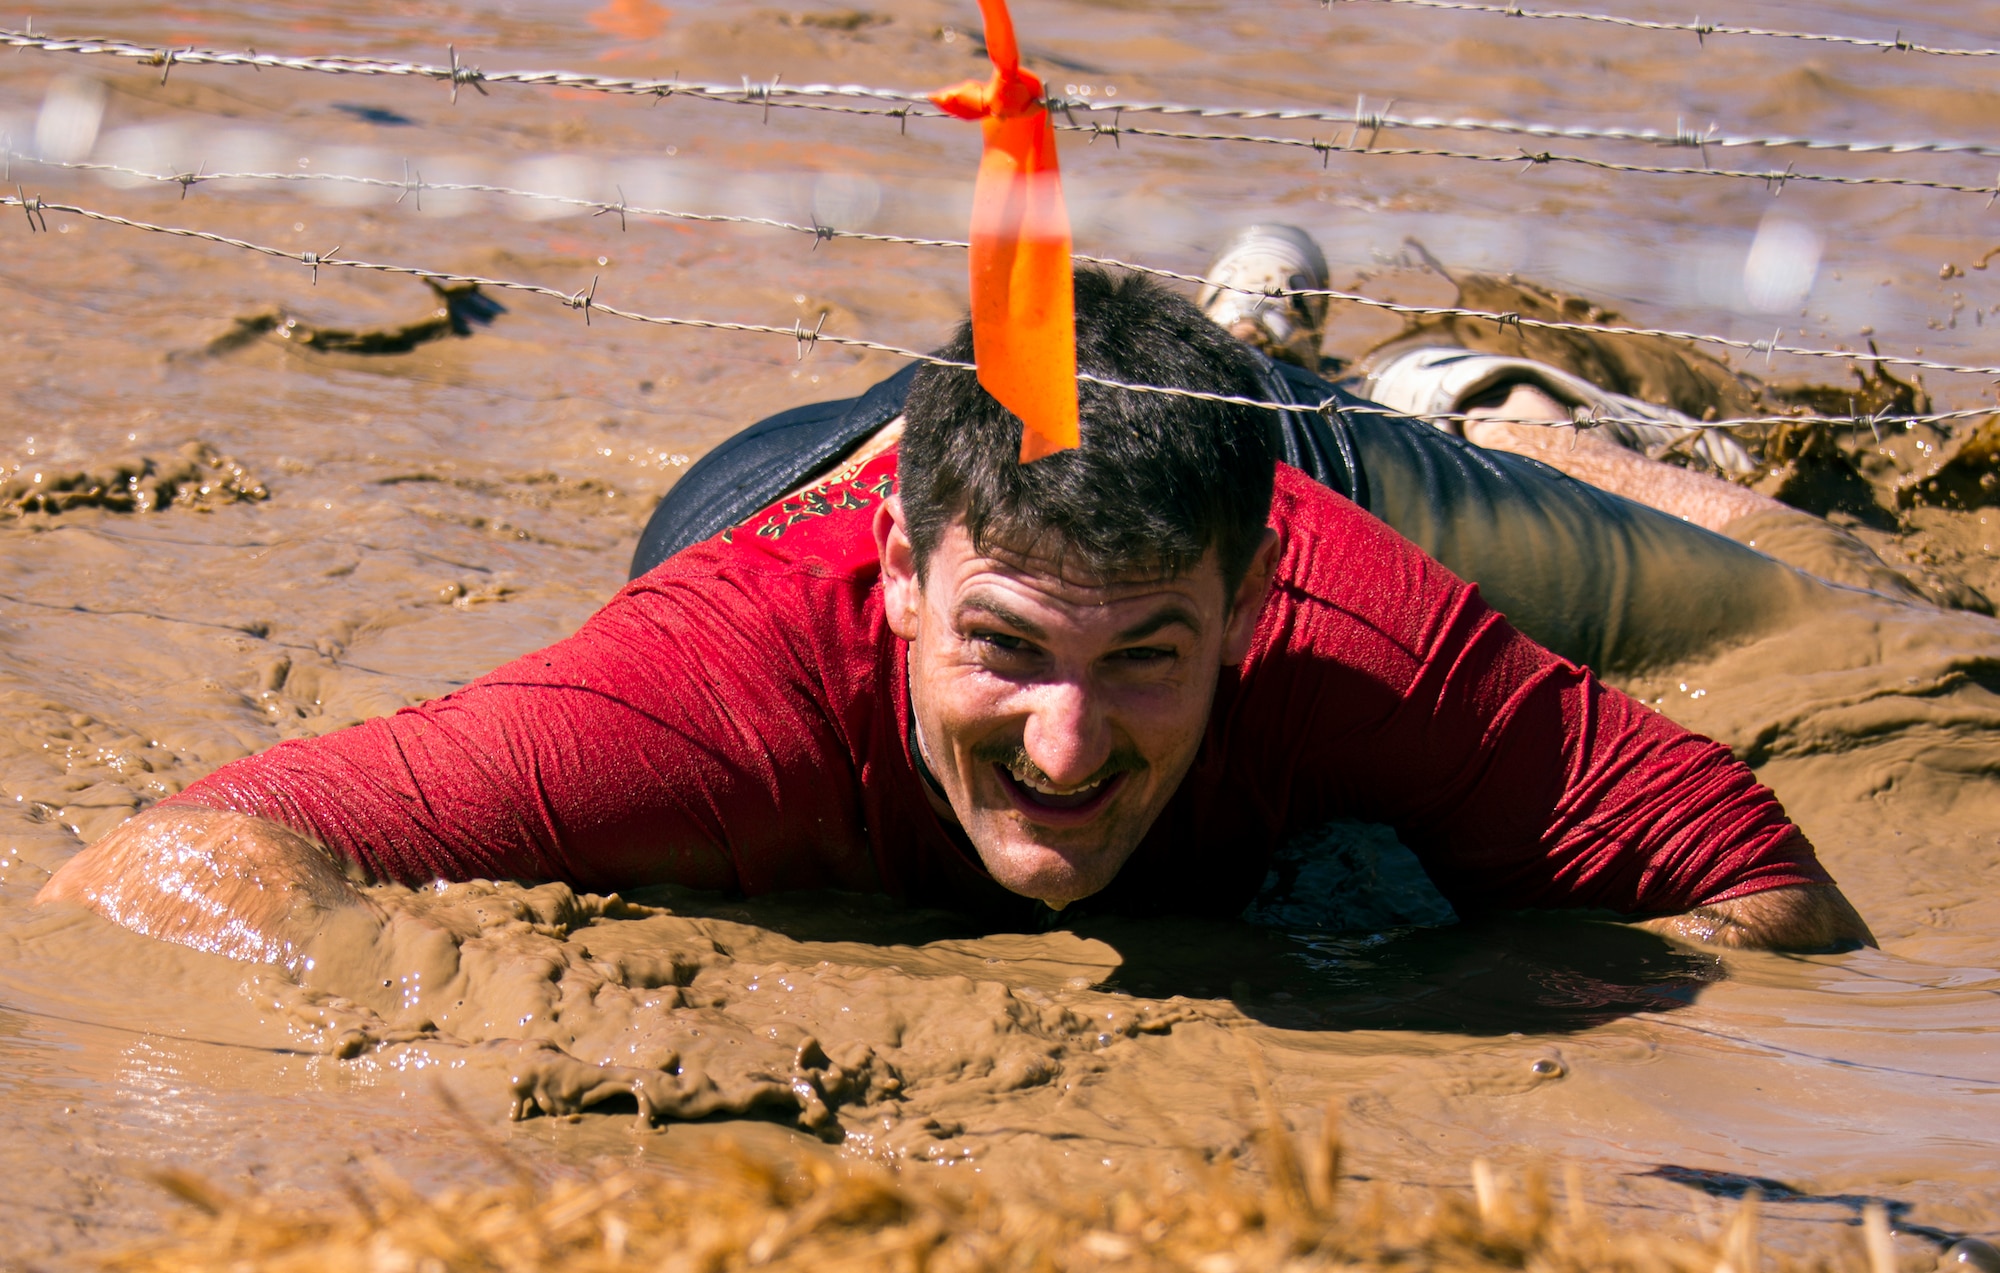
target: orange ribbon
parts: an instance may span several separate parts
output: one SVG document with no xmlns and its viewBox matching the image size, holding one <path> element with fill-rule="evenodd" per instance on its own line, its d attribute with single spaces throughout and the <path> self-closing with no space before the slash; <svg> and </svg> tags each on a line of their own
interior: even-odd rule
<svg viewBox="0 0 2000 1273">
<path fill-rule="evenodd" d="M 1022 464 L 1080 444 L 1076 371 L 1071 233 L 1059 177 L 1054 130 L 1043 105 L 1043 82 L 1023 69 L 1006 0 L 980 0 L 993 76 L 989 82 L 969 81 L 931 95 L 931 100 L 953 116 L 982 122 L 984 149 L 976 184 L 970 239 L 970 282 L 974 353 L 980 384 L 1023 422 Z"/>
</svg>

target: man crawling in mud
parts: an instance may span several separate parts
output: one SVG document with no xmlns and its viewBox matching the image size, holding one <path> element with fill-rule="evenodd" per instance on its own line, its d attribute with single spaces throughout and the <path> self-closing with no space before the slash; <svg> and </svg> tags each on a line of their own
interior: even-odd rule
<svg viewBox="0 0 2000 1273">
<path fill-rule="evenodd" d="M 777 418 L 734 439 L 680 485 L 641 545 L 642 574 L 572 636 L 431 703 L 231 764 L 115 830 L 52 877 L 41 900 L 78 902 L 140 932 L 249 959 L 288 960 L 340 913 L 371 909 L 349 879 L 551 878 L 602 891 L 662 882 L 755 894 L 801 888 L 876 890 L 1022 927 L 1074 903 L 1133 913 L 1235 914 L 1256 893 L 1275 845 L 1338 816 L 1390 824 L 1461 914 L 1505 908 L 1586 908 L 1628 916 L 1670 936 L 1725 946 L 1830 950 L 1873 940 L 1772 794 L 1731 754 L 1600 682 L 1592 670 L 1677 653 L 1671 625 L 1621 622 L 1617 603 L 1662 555 L 1697 595 L 1782 595 L 1791 571 L 1697 528 L 1406 420 L 1285 413 L 1082 384 L 1082 446 L 1019 465 L 1020 425 L 965 372 L 926 365 L 833 410 Z M 1269 400 L 1286 385 L 1271 363 L 1147 279 L 1077 275 L 1078 369 L 1097 377 Z M 1478 517 L 1608 525 L 1603 564 L 1495 547 Z M 1688 641 L 1727 635 L 1729 622 L 1667 596 Z M 1461 574 L 1517 599 L 1503 618 Z M 1390 526 L 1454 559 L 1457 576 Z M 1460 474 L 1445 505 L 1432 488 L 1443 471 Z M 941 354 L 969 361 L 968 331 Z"/>
</svg>

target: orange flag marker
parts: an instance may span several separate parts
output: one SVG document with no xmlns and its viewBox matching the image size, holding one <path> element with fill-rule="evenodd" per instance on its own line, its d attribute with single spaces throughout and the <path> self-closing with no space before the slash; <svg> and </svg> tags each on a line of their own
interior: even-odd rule
<svg viewBox="0 0 2000 1273">
<path fill-rule="evenodd" d="M 970 286 L 974 350 L 980 384 L 1023 421 L 1022 464 L 1080 444 L 1076 371 L 1071 228 L 1060 184 L 1054 130 L 1043 105 L 1043 83 L 1023 69 L 1006 0 L 980 0 L 993 76 L 989 82 L 969 81 L 931 95 L 931 100 L 954 116 L 982 121 L 984 149 L 976 184 L 970 239 Z"/>
</svg>

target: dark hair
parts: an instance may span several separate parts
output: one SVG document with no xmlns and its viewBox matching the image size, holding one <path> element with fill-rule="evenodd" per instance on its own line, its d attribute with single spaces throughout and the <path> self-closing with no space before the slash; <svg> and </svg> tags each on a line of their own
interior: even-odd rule
<svg viewBox="0 0 2000 1273">
<path fill-rule="evenodd" d="M 898 487 L 919 573 L 951 519 L 962 514 L 975 548 L 1048 556 L 1066 577 L 1100 580 L 1172 577 L 1192 570 L 1212 546 L 1231 591 L 1246 572 L 1269 516 L 1277 447 L 1276 416 L 1263 409 L 1080 383 L 1081 445 L 1024 465 L 1018 462 L 1022 424 L 979 385 L 974 372 L 928 365 L 915 376 L 906 404 Z M 1074 276 L 1078 371 L 1111 380 L 1265 399 L 1256 355 L 1206 319 L 1191 303 L 1143 276 L 1116 276 L 1091 268 Z M 973 361 L 969 322 L 938 355 L 956 361 Z"/>
</svg>

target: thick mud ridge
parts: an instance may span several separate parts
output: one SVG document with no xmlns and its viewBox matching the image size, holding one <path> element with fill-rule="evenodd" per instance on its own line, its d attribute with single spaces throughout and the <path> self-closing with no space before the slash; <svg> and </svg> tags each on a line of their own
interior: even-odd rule
<svg viewBox="0 0 2000 1273">
<path fill-rule="evenodd" d="M 1059 932 L 996 935 L 864 897 L 591 896 L 514 882 L 370 891 L 382 914 L 290 971 L 196 954 L 27 900 L 80 845 L 230 759 L 430 697 L 571 630 L 620 582 L 642 519 L 692 458 L 758 415 L 863 388 L 898 364 L 795 340 L 637 328 L 525 296 L 473 297 L 51 215 L 47 234 L 0 219 L 0 1164 L 12 1186 L 10 1259 L 63 1266 L 165 1223 L 147 1171 L 172 1165 L 283 1196 L 336 1197 L 357 1156 L 379 1155 L 420 1186 L 504 1178 L 486 1143 L 499 1134 L 539 1170 L 703 1173 L 723 1135 L 781 1151 L 868 1157 L 1022 1193 L 1142 1182 L 1247 1153 L 1263 1070 L 1296 1131 L 1336 1116 L 1357 1162 L 1396 1188 L 1469 1190 L 1469 1162 L 1577 1161 L 1597 1202 L 1712 1227 L 1744 1180 L 1765 1180 L 1767 1238 L 1802 1245 L 1884 1201 L 1911 1236 L 1991 1228 L 2000 1102 L 2000 625 L 1974 610 L 2000 596 L 1989 444 L 1967 430 L 1776 438 L 1765 489 L 1853 530 L 1947 609 L 1828 587 L 1800 620 L 1626 688 L 1733 747 L 1780 793 L 1884 942 L 1882 952 L 1807 958 L 1696 955 L 1588 916 L 1458 923 L 1385 831 L 1344 825 L 1290 849 L 1244 922 L 1140 924 L 1078 914 Z M 1992 235 L 1977 196 L 1588 172 L 1127 138 L 1063 143 L 1081 249 L 1196 271 L 1236 221 L 1294 220 L 1326 243 L 1337 283 L 1403 301 L 1449 300 L 1453 289 L 1403 247 L 1412 236 L 1454 273 L 1519 274 L 1649 325 L 1991 360 Z M 977 148 L 970 130 L 669 100 L 657 103 L 410 83 L 88 62 L 19 53 L 0 66 L 0 133 L 78 158 L 170 172 L 284 170 L 493 184 L 916 235 L 960 235 Z M 1362 5 L 1123 4 L 1017 4 L 1028 52 L 1065 90 L 1163 101 L 1348 105 L 1356 93 L 1418 113 L 1824 135 L 1982 139 L 1994 101 L 1973 67 L 1756 42 L 1660 43 L 1657 36 Z M 532 216 L 509 198 L 242 182 L 136 187 L 14 160 L 29 193 L 281 247 L 535 282 L 642 310 L 935 344 L 964 304 L 961 256 L 647 217 Z M 446 40 L 488 65 L 932 87 L 974 74 L 972 7 L 926 2 L 878 12 L 740 6 L 224 3 L 183 12 L 100 0 L 63 6 L 62 29 L 171 44 L 441 58 Z M 1910 14 L 1858 3 L 1815 10 L 1811 23 L 1945 44 L 1991 44 L 1970 4 Z M 1819 246 L 1781 314 L 1750 261 L 1760 234 Z M 1813 156 L 1811 168 L 1991 181 L 1956 158 Z M 1393 320 L 1337 311 L 1326 352 L 1351 357 L 1398 332 Z M 1765 386 L 1842 380 L 1845 366 L 1739 364 Z M 1972 406 L 1986 389 L 1928 373 L 1919 387 L 1940 410 Z M 1750 5 L 1745 24 L 1799 27 L 1793 7 Z"/>
</svg>

